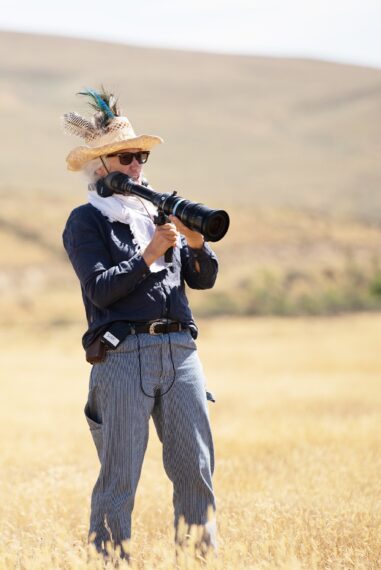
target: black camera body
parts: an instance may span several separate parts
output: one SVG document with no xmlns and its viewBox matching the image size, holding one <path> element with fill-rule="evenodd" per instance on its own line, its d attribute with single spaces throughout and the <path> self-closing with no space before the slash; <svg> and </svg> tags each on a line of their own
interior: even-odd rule
<svg viewBox="0 0 381 570">
<path fill-rule="evenodd" d="M 191 229 L 201 233 L 206 241 L 216 242 L 222 239 L 228 230 L 230 222 L 227 212 L 223 210 L 213 210 L 200 203 L 196 203 L 178 196 L 176 192 L 170 193 L 159 193 L 133 181 L 130 177 L 120 172 L 112 172 L 105 177 L 99 180 L 96 184 L 97 193 L 103 197 L 108 197 L 115 193 L 126 195 L 130 194 L 136 195 L 149 201 L 157 206 L 158 210 L 163 212 L 167 215 L 173 215 L 180 219 L 184 225 Z"/>
</svg>

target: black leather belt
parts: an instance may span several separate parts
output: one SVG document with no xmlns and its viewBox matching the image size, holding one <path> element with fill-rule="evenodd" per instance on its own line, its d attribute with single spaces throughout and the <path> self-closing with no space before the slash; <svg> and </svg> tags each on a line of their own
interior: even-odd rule
<svg viewBox="0 0 381 570">
<path fill-rule="evenodd" d="M 115 322 L 111 324 L 101 338 L 101 342 L 105 344 L 108 349 L 115 349 L 128 335 L 143 334 L 157 335 L 172 332 L 179 332 L 189 329 L 189 326 L 176 321 L 172 321 L 168 319 L 159 319 L 154 321 L 144 322 L 138 322 L 134 323 L 122 321 Z"/>
<path fill-rule="evenodd" d="M 147 333 L 151 335 L 155 335 L 162 334 L 170 332 L 178 332 L 189 329 L 189 327 L 179 322 L 173 321 L 169 321 L 157 320 L 152 322 L 142 323 L 130 323 L 130 332 L 127 334 L 134 334 Z"/>
</svg>

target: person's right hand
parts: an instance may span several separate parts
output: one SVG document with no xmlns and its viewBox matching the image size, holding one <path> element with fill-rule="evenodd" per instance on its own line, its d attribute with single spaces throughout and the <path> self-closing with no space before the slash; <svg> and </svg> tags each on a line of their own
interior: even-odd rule
<svg viewBox="0 0 381 570">
<path fill-rule="evenodd" d="M 178 233 L 176 226 L 172 223 L 167 223 L 160 226 L 156 226 L 155 232 L 151 241 L 148 245 L 143 253 L 143 257 L 147 265 L 149 266 L 157 259 L 165 253 L 167 249 L 176 245 Z"/>
</svg>

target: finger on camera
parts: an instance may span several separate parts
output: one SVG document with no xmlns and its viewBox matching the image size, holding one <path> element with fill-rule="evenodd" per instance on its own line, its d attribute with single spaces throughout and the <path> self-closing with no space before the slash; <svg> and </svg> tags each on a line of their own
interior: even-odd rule
<svg viewBox="0 0 381 570">
<path fill-rule="evenodd" d="M 169 235 L 167 236 L 163 236 L 165 240 L 166 243 L 176 244 L 177 240 L 177 236 Z"/>
<path fill-rule="evenodd" d="M 178 233 L 176 230 L 172 230 L 172 229 L 160 233 L 160 237 L 162 237 L 166 239 L 176 239 L 178 235 Z"/>
<path fill-rule="evenodd" d="M 171 223 L 166 223 L 160 226 L 157 226 L 157 230 L 161 232 L 164 231 L 168 231 L 166 230 L 172 229 L 176 230 L 176 228 L 175 224 Z"/>
<path fill-rule="evenodd" d="M 155 241 L 159 244 L 161 243 L 166 244 L 172 244 L 176 243 L 178 237 L 171 234 L 162 233 Z"/>
<path fill-rule="evenodd" d="M 177 228 L 181 228 L 185 227 L 183 223 L 182 223 L 180 219 L 172 215 L 169 216 L 169 217 L 173 225 L 174 224 Z"/>
</svg>

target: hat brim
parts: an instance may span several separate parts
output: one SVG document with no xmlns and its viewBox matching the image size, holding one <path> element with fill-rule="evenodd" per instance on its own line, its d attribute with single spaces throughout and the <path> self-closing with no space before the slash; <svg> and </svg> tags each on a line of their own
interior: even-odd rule
<svg viewBox="0 0 381 570">
<path fill-rule="evenodd" d="M 132 148 L 137 148 L 141 150 L 149 150 L 158 144 L 164 142 L 161 137 L 153 135 L 139 135 L 139 136 L 101 146 L 97 147 L 80 146 L 73 149 L 66 158 L 67 168 L 72 171 L 79 171 L 89 162 L 101 156 Z"/>
</svg>

